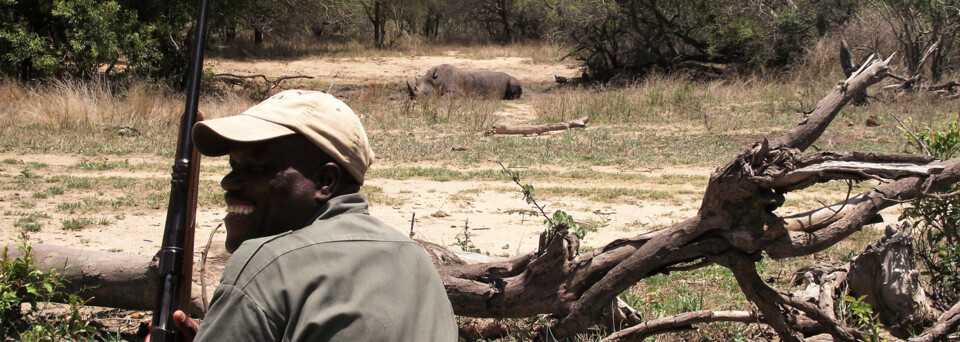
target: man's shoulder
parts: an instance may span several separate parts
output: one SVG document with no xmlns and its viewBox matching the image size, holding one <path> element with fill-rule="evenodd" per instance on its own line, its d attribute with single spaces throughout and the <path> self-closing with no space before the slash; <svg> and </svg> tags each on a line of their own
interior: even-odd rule
<svg viewBox="0 0 960 342">
<path fill-rule="evenodd" d="M 414 241 L 369 215 L 362 213 L 347 213 L 323 220 L 319 220 L 304 228 L 271 236 L 247 240 L 231 255 L 223 275 L 223 282 L 241 286 L 259 274 L 265 269 L 282 265 L 299 264 L 314 264 L 319 260 L 324 260 L 326 265 L 331 265 L 335 259 L 367 253 L 375 253 L 384 245 L 417 245 Z"/>
</svg>

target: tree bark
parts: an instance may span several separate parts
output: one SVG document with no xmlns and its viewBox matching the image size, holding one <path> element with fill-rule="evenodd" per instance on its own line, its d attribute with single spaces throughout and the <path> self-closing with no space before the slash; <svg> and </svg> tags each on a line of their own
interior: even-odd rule
<svg viewBox="0 0 960 342">
<path fill-rule="evenodd" d="M 913 248 L 912 224 L 905 221 L 895 225 L 888 225 L 884 238 L 869 247 L 851 262 L 847 276 L 850 292 L 855 297 L 867 296 L 864 300 L 879 313 L 880 320 L 894 336 L 901 338 L 909 338 L 912 332 L 921 331 L 923 327 L 935 322 L 936 317 L 919 282 L 919 273 L 916 269 Z"/>
<path fill-rule="evenodd" d="M 160 282 L 157 258 L 137 255 L 95 251 L 44 244 L 33 244 L 33 252 L 35 259 L 39 262 L 38 269 L 45 270 L 56 270 L 62 272 L 67 283 L 64 292 L 78 294 L 85 299 L 89 299 L 88 305 L 101 306 L 137 310 L 152 310 L 155 305 L 156 296 Z M 192 284 L 190 313 L 200 317 L 204 315 L 200 286 Z M 9 249 L 8 257 L 15 258 L 22 257 L 23 253 L 13 245 L 6 245 Z"/>
</svg>

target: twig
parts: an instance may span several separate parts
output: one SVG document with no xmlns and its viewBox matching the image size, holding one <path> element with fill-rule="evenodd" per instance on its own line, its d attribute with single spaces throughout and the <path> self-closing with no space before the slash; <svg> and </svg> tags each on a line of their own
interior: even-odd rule
<svg viewBox="0 0 960 342">
<path fill-rule="evenodd" d="M 671 272 L 690 271 L 694 270 L 715 264 L 707 259 L 702 259 L 701 261 L 694 264 L 682 266 L 673 267 L 669 267 L 665 269 L 662 273 L 667 274 Z"/>
<path fill-rule="evenodd" d="M 952 192 L 943 194 L 930 194 L 926 193 L 925 192 L 924 197 L 926 197 L 941 199 L 945 199 L 953 197 L 960 195 L 960 190 Z"/>
<path fill-rule="evenodd" d="M 692 329 L 692 325 L 696 324 L 716 322 L 730 322 L 753 323 L 758 320 L 760 315 L 753 311 L 720 311 L 702 310 L 700 311 L 688 312 L 672 316 L 652 320 L 644 322 L 632 327 L 619 331 L 601 341 L 606 342 L 641 341 L 647 337 L 656 334 L 672 331 Z"/>
<path fill-rule="evenodd" d="M 215 75 L 218 77 L 227 77 L 239 79 L 248 79 L 259 78 L 263 79 L 265 83 L 269 84 L 270 86 L 269 90 L 272 90 L 280 86 L 280 83 L 286 80 L 303 78 L 304 79 L 312 79 L 315 77 L 309 76 L 300 75 L 292 76 L 282 76 L 272 81 L 265 75 L 261 74 L 249 75 L 239 75 L 227 73 L 219 73 Z"/>
<path fill-rule="evenodd" d="M 924 143 L 908 128 L 905 125 L 896 115 L 891 112 L 888 114 L 895 119 L 904 131 L 905 131 L 919 144 L 926 154 L 932 156 L 932 154 Z"/>
<path fill-rule="evenodd" d="M 845 180 L 848 186 L 848 188 L 846 196 L 840 208 L 835 211 L 834 214 L 827 218 L 826 221 L 832 220 L 835 217 L 844 209 L 847 204 L 847 201 L 849 201 L 851 193 L 852 193 L 852 186 L 853 184 L 851 180 Z"/>
<path fill-rule="evenodd" d="M 415 217 L 416 213 L 414 211 L 412 214 L 411 220 L 409 237 L 412 238 L 414 237 L 414 231 Z"/>
<path fill-rule="evenodd" d="M 223 224 L 224 223 L 220 223 L 215 229 L 211 231 L 207 243 L 204 248 L 201 254 L 200 278 L 201 284 L 201 296 L 203 307 L 204 312 L 207 312 L 209 308 L 209 304 L 207 296 L 206 285 L 206 261 L 207 257 L 214 235 Z"/>
<path fill-rule="evenodd" d="M 554 221 L 548 216 L 543 208 L 537 202 L 531 193 L 529 197 L 525 192 L 525 197 L 530 200 L 531 203 L 537 208 L 550 224 L 550 228 L 554 226 Z M 505 167 L 502 162 L 498 162 L 498 163 L 504 171 L 506 173 L 511 176 L 514 182 L 523 189 L 524 189 L 523 183 L 522 185 L 519 180 L 519 176 L 514 172 L 512 172 Z"/>
</svg>

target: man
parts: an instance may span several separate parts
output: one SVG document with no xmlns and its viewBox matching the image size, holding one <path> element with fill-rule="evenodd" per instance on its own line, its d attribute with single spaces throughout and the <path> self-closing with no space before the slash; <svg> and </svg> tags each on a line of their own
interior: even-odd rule
<svg viewBox="0 0 960 342">
<path fill-rule="evenodd" d="M 236 116 L 204 121 L 194 127 L 193 138 L 198 151 L 211 157 L 229 154 L 231 171 L 221 182 L 228 213 L 224 220 L 227 232 L 226 247 L 232 254 L 196 339 L 208 341 L 456 341 L 457 333 L 452 310 L 441 281 L 427 254 L 413 241 L 369 215 L 365 197 L 358 192 L 374 156 L 361 123 L 349 107 L 326 93 L 290 89 L 278 94 Z M 189 335 L 196 330 L 197 324 L 178 311 L 174 320 Z"/>
</svg>

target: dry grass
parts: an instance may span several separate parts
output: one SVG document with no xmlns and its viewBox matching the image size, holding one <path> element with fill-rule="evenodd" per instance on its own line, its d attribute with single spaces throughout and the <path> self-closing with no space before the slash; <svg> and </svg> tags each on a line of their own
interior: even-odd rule
<svg viewBox="0 0 960 342">
<path fill-rule="evenodd" d="M 120 154 L 132 152 L 171 150 L 175 140 L 175 132 L 183 111 L 183 95 L 175 93 L 162 86 L 146 82 L 135 82 L 124 86 L 101 80 L 83 82 L 74 80 L 61 80 L 38 86 L 31 86 L 7 80 L 0 81 L 0 97 L 3 101 L 0 110 L 0 137 L 4 151 L 10 149 L 55 152 L 94 153 L 107 151 Z M 231 94 L 202 97 L 200 109 L 208 119 L 236 114 L 252 105 L 253 101 Z M 126 141 L 116 135 L 119 127 L 131 127 L 139 131 L 141 138 Z"/>
<path fill-rule="evenodd" d="M 461 57 L 480 59 L 504 57 L 514 57 L 529 58 L 533 63 L 557 62 L 566 55 L 566 50 L 561 46 L 548 42 L 531 42 L 504 44 L 485 43 L 469 44 L 440 44 L 419 36 L 406 36 L 399 39 L 389 46 L 379 49 L 373 47 L 371 42 L 352 39 L 341 41 L 319 41 L 309 36 L 267 41 L 258 47 L 251 42 L 237 42 L 228 47 L 215 47 L 211 56 L 232 59 L 262 58 L 275 59 L 285 59 L 312 56 L 337 57 L 390 57 L 413 56 L 454 55 Z"/>
<path fill-rule="evenodd" d="M 5 104 L 0 110 L 0 123 L 7 127 L 20 126 L 32 126 L 52 130 L 81 131 L 115 126 L 148 127 L 165 127 L 178 124 L 183 110 L 183 95 L 174 93 L 161 86 L 145 82 L 136 82 L 122 87 L 100 80 L 89 81 L 59 80 L 37 87 L 29 87 L 13 81 L 5 80 L 0 83 L 0 99 Z M 218 97 L 205 97 L 200 108 L 209 117 L 218 117 L 235 114 L 252 105 L 251 101 L 229 95 Z"/>
</svg>

